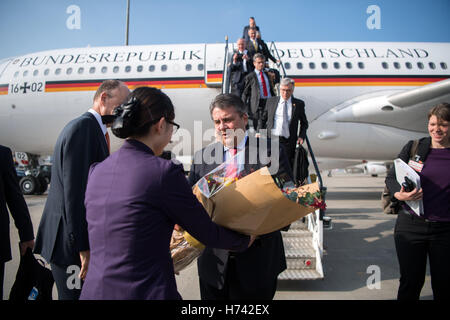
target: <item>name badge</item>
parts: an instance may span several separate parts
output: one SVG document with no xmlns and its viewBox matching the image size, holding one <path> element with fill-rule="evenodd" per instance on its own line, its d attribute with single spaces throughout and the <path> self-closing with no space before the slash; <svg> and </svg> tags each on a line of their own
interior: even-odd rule
<svg viewBox="0 0 450 320">
<path fill-rule="evenodd" d="M 417 172 L 421 172 L 423 167 L 423 163 L 414 161 L 413 160 L 409 160 L 408 165 L 412 168 Z"/>
</svg>

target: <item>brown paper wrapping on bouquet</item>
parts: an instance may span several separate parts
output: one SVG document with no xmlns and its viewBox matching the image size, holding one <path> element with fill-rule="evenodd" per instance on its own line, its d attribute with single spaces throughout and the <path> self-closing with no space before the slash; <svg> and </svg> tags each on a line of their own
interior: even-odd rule
<svg viewBox="0 0 450 320">
<path fill-rule="evenodd" d="M 212 218 L 213 221 L 220 225 L 244 234 L 253 235 L 263 235 L 280 229 L 303 217 L 316 210 L 315 208 L 303 206 L 286 198 L 273 180 L 266 166 L 225 187 L 210 198 L 205 197 L 195 185 L 193 189 L 193 192 Z M 319 187 L 318 182 L 301 187 L 303 191 L 313 193 L 319 191 Z"/>
</svg>

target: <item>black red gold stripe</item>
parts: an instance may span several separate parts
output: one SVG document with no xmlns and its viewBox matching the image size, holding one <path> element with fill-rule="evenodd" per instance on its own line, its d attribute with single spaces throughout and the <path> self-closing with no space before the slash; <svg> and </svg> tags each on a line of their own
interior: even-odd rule
<svg viewBox="0 0 450 320">
<path fill-rule="evenodd" d="M 9 84 L 0 84 L 0 95 L 7 95 L 8 93 Z"/>
<path fill-rule="evenodd" d="M 207 71 L 207 81 L 208 83 L 213 82 L 217 82 L 221 83 L 223 79 L 223 72 L 221 71 Z"/>
<path fill-rule="evenodd" d="M 120 79 L 131 89 L 142 86 L 149 86 L 159 88 L 199 88 L 206 87 L 203 77 L 191 77 L 189 78 L 169 78 L 127 79 Z M 105 79 L 98 80 L 90 80 L 68 81 L 47 81 L 45 87 L 45 92 L 53 92 L 76 91 L 95 91 Z"/>
</svg>

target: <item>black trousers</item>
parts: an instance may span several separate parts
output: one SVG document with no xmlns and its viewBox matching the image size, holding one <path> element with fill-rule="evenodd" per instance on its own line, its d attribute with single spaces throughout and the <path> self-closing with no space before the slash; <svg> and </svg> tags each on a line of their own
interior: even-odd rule
<svg viewBox="0 0 450 320">
<path fill-rule="evenodd" d="M 200 291 L 202 300 L 272 300 L 275 294 L 277 286 L 277 278 L 276 278 L 269 282 L 268 286 L 263 288 L 259 287 L 252 290 L 247 288 L 240 283 L 237 273 L 234 258 L 229 258 L 226 274 L 224 286 L 221 290 L 206 283 L 200 278 Z"/>
<path fill-rule="evenodd" d="M 398 292 L 398 300 L 419 300 L 421 290 L 425 281 L 427 257 L 429 258 L 432 289 L 435 300 L 446 300 L 450 301 L 450 222 L 430 222 L 420 217 L 411 215 L 400 209 L 396 223 L 394 235 L 395 243 L 400 269 L 400 284 Z"/>
<path fill-rule="evenodd" d="M 79 300 L 83 283 L 79 278 L 78 280 L 79 269 L 76 271 L 69 269 L 68 270 L 69 266 L 62 266 L 51 263 L 51 269 L 53 277 L 54 278 L 58 293 L 58 300 Z"/>
</svg>

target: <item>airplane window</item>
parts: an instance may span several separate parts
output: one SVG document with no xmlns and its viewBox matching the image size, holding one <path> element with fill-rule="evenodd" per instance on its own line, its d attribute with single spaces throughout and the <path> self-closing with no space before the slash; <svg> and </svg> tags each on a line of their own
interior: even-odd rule
<svg viewBox="0 0 450 320">
<path fill-rule="evenodd" d="M 142 72 L 143 68 L 143 67 L 144 66 L 141 65 L 137 66 L 137 70 L 138 72 Z"/>
<path fill-rule="evenodd" d="M 434 63 L 432 61 L 431 63 L 430 61 L 429 66 L 431 69 L 435 69 L 436 67 Z"/>
<path fill-rule="evenodd" d="M 191 71 L 192 69 L 192 65 L 191 64 L 187 64 L 185 67 L 186 72 L 187 71 Z"/>
<path fill-rule="evenodd" d="M 447 64 L 445 62 L 441 62 L 440 65 L 442 69 L 447 69 Z"/>
<path fill-rule="evenodd" d="M 298 62 L 297 65 L 297 69 L 303 69 L 303 64 L 300 62 Z"/>
<path fill-rule="evenodd" d="M 167 64 L 166 66 L 165 64 L 161 66 L 161 71 L 165 72 L 166 70 L 167 72 Z"/>
<path fill-rule="evenodd" d="M 50 71 L 50 69 L 45 69 L 44 74 L 44 75 L 48 75 Z"/>
<path fill-rule="evenodd" d="M 393 63 L 393 64 L 396 69 L 400 69 L 400 63 L 396 62 Z"/>
<path fill-rule="evenodd" d="M 199 64 L 198 67 L 198 71 L 203 71 L 204 67 L 204 65 L 203 64 Z"/>
<path fill-rule="evenodd" d="M 288 62 L 286 62 L 285 65 L 285 69 L 290 69 L 291 67 L 290 63 Z"/>
<path fill-rule="evenodd" d="M 346 62 L 346 65 L 347 69 L 352 69 L 352 63 L 350 62 Z"/>
<path fill-rule="evenodd" d="M 119 66 L 114 66 L 113 71 L 115 73 L 117 73 L 119 70 Z"/>
<path fill-rule="evenodd" d="M 323 62 L 321 64 L 322 69 L 327 69 L 328 67 L 327 63 Z"/>
<path fill-rule="evenodd" d="M 72 68 L 68 68 L 66 71 L 66 74 L 69 75 L 72 73 Z"/>
<path fill-rule="evenodd" d="M 382 66 L 384 69 L 388 69 L 388 63 L 386 62 L 382 62 Z"/>
<path fill-rule="evenodd" d="M 91 67 L 89 70 L 90 75 L 91 74 L 95 73 L 95 69 L 96 71 L 95 67 Z"/>
<path fill-rule="evenodd" d="M 84 70 L 83 66 L 82 68 L 81 66 L 78 70 L 78 74 L 83 74 Z"/>
<path fill-rule="evenodd" d="M 424 69 L 424 66 L 422 62 L 418 62 L 417 65 L 419 69 Z"/>
<path fill-rule="evenodd" d="M 107 67 L 105 66 L 104 66 L 101 68 L 101 72 L 104 73 L 108 72 L 107 71 Z"/>
<path fill-rule="evenodd" d="M 405 65 L 407 69 L 412 69 L 412 64 L 410 62 L 406 62 Z"/>
<path fill-rule="evenodd" d="M 59 68 L 58 67 L 55 71 L 55 75 L 59 75 L 61 73 L 61 69 Z"/>
<path fill-rule="evenodd" d="M 127 72 L 127 73 L 131 71 L 131 66 L 126 66 L 125 68 L 125 72 Z"/>
<path fill-rule="evenodd" d="M 359 69 L 364 69 L 365 67 L 363 62 L 358 62 L 358 65 Z"/>
<path fill-rule="evenodd" d="M 309 64 L 310 69 L 315 69 L 315 63 L 312 62 L 310 63 Z"/>
<path fill-rule="evenodd" d="M 149 67 L 149 71 L 152 72 L 156 71 L 155 70 L 155 66 L 154 65 L 150 65 Z"/>
<path fill-rule="evenodd" d="M 14 77 L 18 77 L 19 73 L 19 71 L 16 71 L 14 75 Z M 47 68 L 47 70 L 48 70 L 48 69 Z"/>
<path fill-rule="evenodd" d="M 333 65 L 335 69 L 339 69 L 340 67 L 340 66 L 339 62 L 334 62 Z"/>
<path fill-rule="evenodd" d="M 33 76 L 37 76 L 39 72 L 38 70 L 34 70 L 33 75 Z"/>
</svg>

